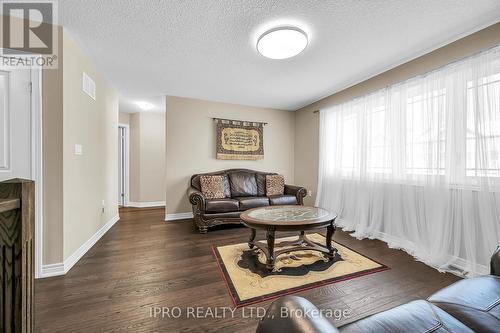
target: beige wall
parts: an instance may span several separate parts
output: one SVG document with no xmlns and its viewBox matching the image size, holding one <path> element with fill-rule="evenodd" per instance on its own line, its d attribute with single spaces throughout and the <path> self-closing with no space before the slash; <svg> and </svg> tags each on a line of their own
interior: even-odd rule
<svg viewBox="0 0 500 333">
<path fill-rule="evenodd" d="M 129 195 L 130 201 L 134 203 L 157 202 L 165 202 L 165 186 L 166 188 L 165 175 L 166 164 L 165 155 L 165 114 L 162 112 L 139 112 L 131 114 L 129 118 L 130 132 L 130 155 L 129 159 L 130 163 L 129 178 Z"/>
<path fill-rule="evenodd" d="M 63 36 L 64 67 L 63 76 L 64 91 L 63 98 L 63 184 L 64 258 L 66 259 L 88 240 L 105 224 L 118 214 L 117 190 L 118 186 L 118 180 L 116 174 L 118 159 L 118 94 L 96 70 L 87 57 L 69 35 L 65 32 Z M 82 91 L 82 72 L 86 72 L 96 83 L 96 100 L 92 99 Z M 81 144 L 83 148 L 83 155 L 74 155 L 74 144 Z M 103 200 L 105 204 L 105 211 L 101 212 Z"/>
<path fill-rule="evenodd" d="M 140 202 L 140 172 L 141 174 L 140 165 L 141 167 L 140 158 L 140 113 L 134 113 L 130 115 L 129 122 L 130 133 L 129 140 L 129 193 L 129 201 L 134 202 Z"/>
<path fill-rule="evenodd" d="M 42 107 L 43 177 L 43 233 L 42 264 L 60 263 L 64 260 L 63 247 L 63 73 L 64 59 L 62 44 L 62 28 L 59 27 L 58 58 L 58 69 L 43 70 L 42 75 Z"/>
<path fill-rule="evenodd" d="M 189 180 L 192 174 L 215 171 L 230 168 L 246 168 L 264 171 L 277 172 L 284 175 L 287 183 L 294 183 L 294 156 L 295 116 L 293 112 L 251 107 L 185 98 L 173 97 L 168 96 L 166 102 L 166 148 L 167 152 L 166 209 L 168 214 L 190 212 L 191 208 L 186 196 L 186 191 L 189 185 Z M 219 160 L 215 159 L 215 127 L 212 117 L 216 117 L 241 120 L 258 121 L 269 123 L 264 127 L 264 144 L 265 156 L 264 160 L 254 161 Z"/>
<path fill-rule="evenodd" d="M 500 22 L 487 28 L 468 36 L 425 55 L 342 91 L 332 95 L 301 109 L 296 112 L 296 131 L 297 135 L 295 149 L 295 178 L 296 182 L 307 187 L 313 191 L 313 197 L 307 199 L 308 204 L 314 202 L 317 186 L 317 177 L 319 153 L 319 115 L 312 112 L 313 111 L 350 100 L 354 98 L 377 90 L 391 84 L 396 83 L 437 68 L 470 55 L 484 49 L 500 44 Z"/>
</svg>

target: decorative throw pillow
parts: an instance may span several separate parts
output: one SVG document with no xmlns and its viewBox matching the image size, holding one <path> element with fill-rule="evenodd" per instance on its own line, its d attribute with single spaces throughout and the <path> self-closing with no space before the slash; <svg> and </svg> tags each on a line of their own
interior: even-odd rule
<svg viewBox="0 0 500 333">
<path fill-rule="evenodd" d="M 285 184 L 283 175 L 266 175 L 266 194 L 267 196 L 278 195 L 283 195 L 284 193 L 284 184 Z"/>
<path fill-rule="evenodd" d="M 202 194 L 208 199 L 218 199 L 225 198 L 224 189 L 224 176 L 220 175 L 221 176 L 200 176 L 200 180 L 201 190 Z"/>
</svg>

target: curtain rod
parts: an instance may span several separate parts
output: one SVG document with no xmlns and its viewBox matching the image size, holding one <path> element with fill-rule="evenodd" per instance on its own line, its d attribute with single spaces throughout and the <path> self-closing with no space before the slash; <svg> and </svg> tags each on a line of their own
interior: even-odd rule
<svg viewBox="0 0 500 333">
<path fill-rule="evenodd" d="M 227 121 L 233 122 L 250 123 L 256 123 L 264 125 L 265 125 L 269 124 L 267 122 L 251 121 L 236 120 L 232 119 L 220 118 L 212 117 L 213 120 L 216 121 L 222 120 Z"/>
</svg>

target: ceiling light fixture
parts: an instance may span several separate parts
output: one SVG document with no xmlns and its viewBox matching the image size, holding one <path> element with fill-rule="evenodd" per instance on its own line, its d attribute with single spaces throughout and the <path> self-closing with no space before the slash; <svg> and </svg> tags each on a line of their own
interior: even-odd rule
<svg viewBox="0 0 500 333">
<path fill-rule="evenodd" d="M 257 49 L 259 53 L 268 58 L 275 59 L 286 59 L 297 55 L 303 51 L 308 44 L 308 37 L 305 32 L 298 28 L 294 27 L 281 27 L 269 30 L 260 36 L 257 42 Z"/>
<path fill-rule="evenodd" d="M 150 110 L 154 108 L 154 105 L 151 103 L 143 101 L 140 101 L 136 102 L 136 105 L 143 110 L 146 111 Z"/>
</svg>

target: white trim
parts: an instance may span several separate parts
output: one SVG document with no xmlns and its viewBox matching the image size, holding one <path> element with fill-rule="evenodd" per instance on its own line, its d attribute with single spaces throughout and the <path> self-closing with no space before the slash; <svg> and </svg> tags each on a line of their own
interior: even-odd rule
<svg viewBox="0 0 500 333">
<path fill-rule="evenodd" d="M 130 157 L 129 159 L 130 153 L 130 126 L 127 124 L 118 123 L 118 127 L 122 127 L 126 130 L 124 131 L 125 135 L 125 165 L 124 169 L 125 173 L 124 179 L 125 178 L 125 184 L 124 203 L 124 207 L 129 206 L 129 195 L 130 191 L 129 186 L 129 179 L 130 161 Z M 121 200 L 118 201 L 121 202 Z"/>
<path fill-rule="evenodd" d="M 64 275 L 84 256 L 86 252 L 91 249 L 107 231 L 115 224 L 120 220 L 119 215 L 116 215 L 103 226 L 89 239 L 82 245 L 72 254 L 64 260 L 64 263 L 58 263 L 54 264 L 44 265 L 41 270 L 41 275 L 38 277 L 44 278 L 53 276 Z"/>
<path fill-rule="evenodd" d="M 161 207 L 165 206 L 165 201 L 158 201 L 156 202 L 128 202 L 127 208 L 128 207 L 142 208 L 153 207 Z"/>
<path fill-rule="evenodd" d="M 184 219 L 189 219 L 193 218 L 193 213 L 191 212 L 187 212 L 183 213 L 165 214 L 165 221 L 170 221 Z"/>
<path fill-rule="evenodd" d="M 459 257 L 454 256 L 456 257 L 450 257 L 448 262 L 452 262 L 451 266 L 459 270 L 461 272 L 459 273 L 465 272 L 471 268 L 472 266 L 471 274 L 466 276 L 473 276 L 471 277 L 477 276 L 486 275 L 490 274 L 490 267 L 483 265 L 477 263 L 473 264 L 471 262 Z M 456 275 L 463 276 L 463 274 L 462 274 L 458 274 Z"/>
<path fill-rule="evenodd" d="M 31 117 L 32 121 L 31 150 L 31 157 L 32 167 L 31 174 L 35 184 L 35 233 L 34 237 L 35 247 L 35 278 L 42 275 L 43 241 L 43 152 L 43 144 L 42 107 L 43 98 L 42 91 L 42 71 L 40 67 L 33 67 L 31 70 Z"/>
<path fill-rule="evenodd" d="M 64 270 L 66 274 L 83 256 L 92 246 L 96 244 L 99 239 L 120 219 L 119 215 L 117 214 L 96 232 L 93 236 L 77 249 L 74 253 L 64 260 Z"/>
<path fill-rule="evenodd" d="M 4 108 L 5 111 L 3 115 L 4 119 L 4 125 L 1 129 L 3 133 L 4 139 L 4 153 L 3 160 L 0 165 L 0 172 L 11 172 L 12 146 L 12 130 L 11 113 L 12 111 L 10 105 L 10 91 L 11 81 L 10 72 L 2 70 L 4 69 L 0 67 L 0 76 L 6 78 L 6 83 L 7 83 L 5 87 L 6 91 L 5 95 Z M 0 57 L 0 59 L 4 57 Z M 31 108 L 30 113 L 31 115 Z"/>
<path fill-rule="evenodd" d="M 65 274 L 64 269 L 64 263 L 57 263 L 53 264 L 43 265 L 41 269 L 41 274 L 36 278 L 45 278 L 50 277 L 63 275 Z"/>
</svg>

